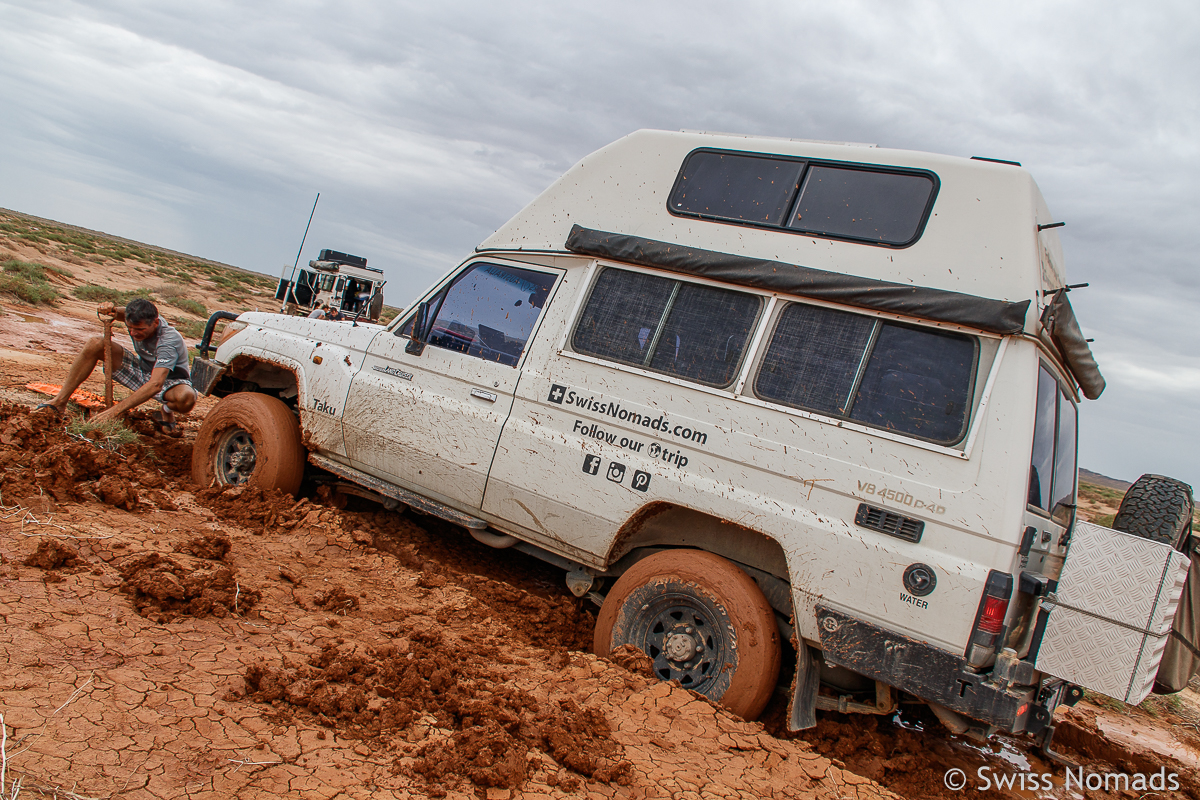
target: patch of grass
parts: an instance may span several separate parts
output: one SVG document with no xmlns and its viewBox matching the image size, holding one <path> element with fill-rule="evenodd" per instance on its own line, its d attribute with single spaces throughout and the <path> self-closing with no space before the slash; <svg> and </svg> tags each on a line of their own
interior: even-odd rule
<svg viewBox="0 0 1200 800">
<path fill-rule="evenodd" d="M 69 434 L 91 440 L 104 447 L 111 449 L 134 443 L 138 440 L 137 434 L 128 428 L 119 420 L 112 420 L 105 422 L 92 422 L 80 416 L 72 419 L 68 422 L 66 429 Z"/>
<path fill-rule="evenodd" d="M 0 264 L 3 271 L 0 275 L 0 293 L 11 295 L 23 302 L 33 305 L 45 304 L 50 305 L 59 297 L 58 291 L 46 281 L 46 266 L 9 258 Z"/>
<path fill-rule="evenodd" d="M 1150 695 L 1137 707 L 1156 719 L 1169 715 L 1178 716 L 1183 707 L 1181 699 L 1176 695 Z"/>
<path fill-rule="evenodd" d="M 202 337 L 206 324 L 206 320 L 194 320 L 182 318 L 175 318 L 170 320 L 172 325 L 186 338 L 197 339 Z"/>
<path fill-rule="evenodd" d="M 1094 705 L 1117 713 L 1124 714 L 1128 713 L 1128 707 L 1124 702 L 1093 691 L 1085 690 L 1084 697 L 1088 702 Z"/>
<path fill-rule="evenodd" d="M 176 307 L 188 313 L 207 318 L 208 314 L 206 307 L 201 303 L 192 299 L 181 298 L 177 299 L 173 299 L 169 302 Z"/>
<path fill-rule="evenodd" d="M 126 291 L 119 290 L 109 287 L 90 285 L 78 286 L 71 291 L 76 298 L 89 302 L 111 302 L 118 306 L 123 306 L 133 299 L 139 297 L 150 299 L 150 292 L 145 289 L 138 289 Z"/>
</svg>

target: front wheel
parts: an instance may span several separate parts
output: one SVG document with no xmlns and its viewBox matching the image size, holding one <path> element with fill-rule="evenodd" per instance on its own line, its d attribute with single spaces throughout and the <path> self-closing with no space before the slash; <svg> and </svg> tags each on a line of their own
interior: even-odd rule
<svg viewBox="0 0 1200 800">
<path fill-rule="evenodd" d="M 296 418 L 283 402 L 272 396 L 254 393 L 237 393 L 224 398 L 205 418 L 199 430 L 192 454 L 192 479 L 201 486 L 226 486 L 247 485 L 279 490 L 294 496 L 299 489 L 303 474 L 305 455 Z"/>
<path fill-rule="evenodd" d="M 780 665 L 780 642 L 773 611 L 754 581 L 733 563 L 713 554 L 696 550 L 665 550 L 639 561 L 617 580 L 601 608 L 594 634 L 594 652 L 604 658 L 620 645 L 631 644 L 646 653 L 653 661 L 654 673 L 663 680 L 674 680 L 751 721 L 761 713 L 776 686 Z"/>
</svg>

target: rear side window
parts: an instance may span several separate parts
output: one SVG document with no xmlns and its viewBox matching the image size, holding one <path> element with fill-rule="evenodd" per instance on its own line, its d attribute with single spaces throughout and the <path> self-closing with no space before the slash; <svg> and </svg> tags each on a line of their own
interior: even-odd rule
<svg viewBox="0 0 1200 800">
<path fill-rule="evenodd" d="M 757 295 L 679 281 L 670 278 L 609 268 L 600 272 L 571 339 L 572 348 L 577 352 L 678 377 L 706 385 L 725 386 L 733 382 L 762 303 Z"/>
<path fill-rule="evenodd" d="M 1069 524 L 1071 507 L 1075 504 L 1077 453 L 1077 408 L 1045 366 L 1040 366 L 1039 374 L 1034 434 L 1031 461 L 1028 504 L 1049 513 L 1061 524 Z"/>
<path fill-rule="evenodd" d="M 671 214 L 774 228 L 791 232 L 891 246 L 907 246 L 919 239 L 938 189 L 937 176 L 927 171 L 805 160 L 770 155 L 711 150 L 696 150 L 685 159 L 667 204 Z"/>
<path fill-rule="evenodd" d="M 763 399 L 912 436 L 941 444 L 954 444 L 965 434 L 977 357 L 976 339 L 960 334 L 900 324 L 833 309 L 791 303 L 783 310 L 754 382 L 754 393 Z"/>
</svg>

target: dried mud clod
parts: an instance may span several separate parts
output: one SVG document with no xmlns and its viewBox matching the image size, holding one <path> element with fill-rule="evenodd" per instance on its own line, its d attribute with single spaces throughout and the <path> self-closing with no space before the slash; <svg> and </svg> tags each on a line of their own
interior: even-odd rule
<svg viewBox="0 0 1200 800">
<path fill-rule="evenodd" d="M 268 490 L 252 486 L 218 486 L 201 490 L 196 493 L 197 500 L 209 508 L 221 518 L 254 531 L 261 532 L 281 529 L 286 530 L 294 528 L 312 515 L 313 504 L 306 500 L 297 501 L 292 496 L 274 489 Z"/>
<path fill-rule="evenodd" d="M 624 784 L 630 781 L 630 768 L 601 711 L 564 702 L 544 709 L 529 695 L 505 682 L 482 654 L 444 642 L 436 632 L 413 632 L 396 645 L 377 650 L 329 644 L 305 666 L 294 670 L 256 663 L 243 674 L 251 700 L 284 704 L 311 713 L 320 725 L 340 728 L 344 737 L 363 738 L 392 735 L 423 743 L 415 758 L 399 758 L 393 769 L 422 777 L 432 787 L 455 784 L 464 776 L 479 787 L 520 788 L 532 773 L 530 752 L 537 747 L 568 771 L 599 781 Z"/>
<path fill-rule="evenodd" d="M 609 656 L 609 660 L 632 673 L 654 680 L 658 680 L 658 676 L 654 673 L 653 661 L 646 653 L 634 646 L 626 644 L 613 649 Z"/>
<path fill-rule="evenodd" d="M 223 561 L 233 546 L 229 535 L 221 533 L 209 533 L 192 538 L 177 548 L 178 552 L 186 553 L 199 558 L 217 561 Z"/>
<path fill-rule="evenodd" d="M 243 614 L 252 608 L 261 597 L 258 591 L 240 585 L 235 579 L 234 570 L 225 564 L 178 554 L 168 555 L 151 552 L 128 557 L 116 566 L 123 579 L 121 589 L 132 596 L 138 614 L 164 622 L 184 615 L 225 617 L 231 614 Z"/>
<path fill-rule="evenodd" d="M 129 480 L 115 475 L 109 474 L 102 477 L 97 483 L 95 489 L 97 496 L 107 504 L 133 512 L 138 509 L 139 497 L 137 491 Z"/>
<path fill-rule="evenodd" d="M 168 487 L 169 478 L 181 474 L 179 460 L 182 450 L 177 443 L 148 447 L 141 441 L 109 449 L 68 434 L 63 419 L 48 413 L 32 413 L 23 405 L 0 401 L 0 494 L 7 501 L 31 507 L 48 496 L 54 503 L 87 502 L 98 498 L 111 505 L 133 512 L 139 508 L 138 482 L 146 479 L 145 487 L 159 490 Z"/>
<path fill-rule="evenodd" d="M 328 589 L 317 592 L 313 598 L 314 605 L 321 609 L 344 615 L 358 608 L 359 600 L 355 595 L 351 594 L 341 584 L 336 584 Z"/>
<path fill-rule="evenodd" d="M 44 539 L 38 545 L 34 552 L 23 561 L 24 565 L 39 568 L 45 570 L 56 570 L 66 567 L 73 567 L 81 565 L 83 561 L 74 546 L 55 539 Z"/>
</svg>

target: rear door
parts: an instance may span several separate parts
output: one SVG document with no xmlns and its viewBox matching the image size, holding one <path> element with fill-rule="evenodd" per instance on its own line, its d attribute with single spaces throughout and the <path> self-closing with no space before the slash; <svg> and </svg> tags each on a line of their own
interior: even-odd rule
<svg viewBox="0 0 1200 800">
<path fill-rule="evenodd" d="M 350 389 L 344 416 L 347 453 L 353 465 L 461 509 L 480 509 L 487 476 L 500 433 L 510 411 L 524 353 L 561 272 L 490 260 L 471 262 L 439 288 L 428 300 L 432 325 L 428 343 L 420 355 L 407 352 L 412 326 L 411 318 L 375 338 Z"/>
</svg>

